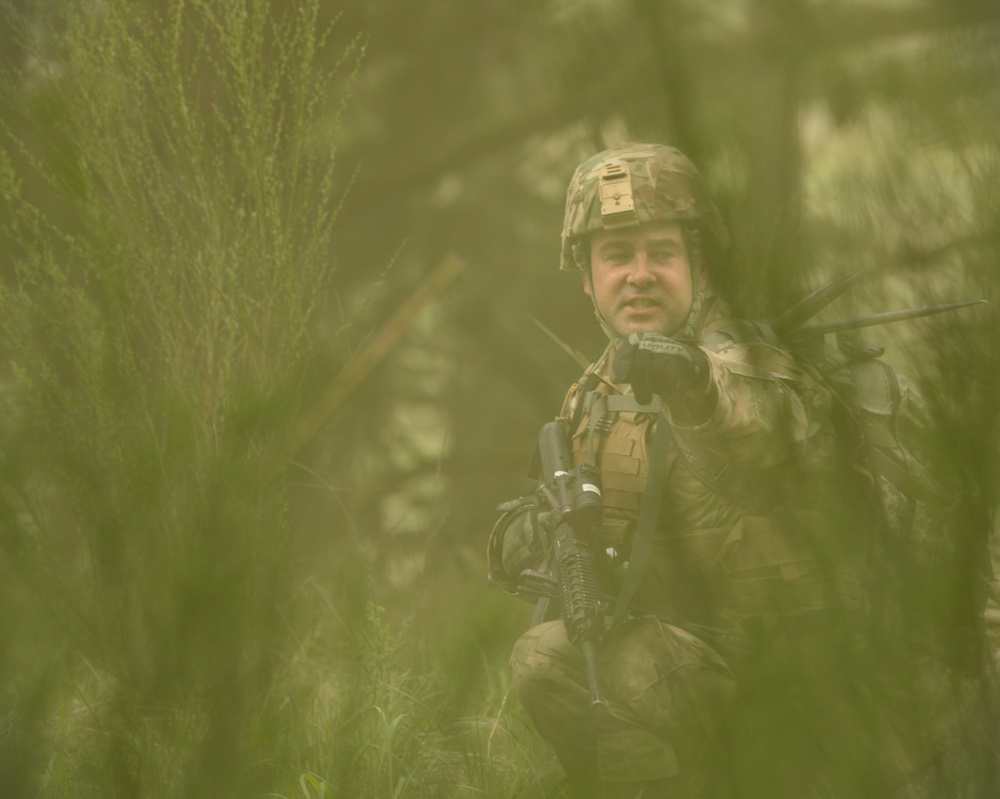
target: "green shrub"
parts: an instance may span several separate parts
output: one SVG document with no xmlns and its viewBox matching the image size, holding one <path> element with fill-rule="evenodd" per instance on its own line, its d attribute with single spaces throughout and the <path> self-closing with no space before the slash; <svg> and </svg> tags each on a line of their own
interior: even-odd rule
<svg viewBox="0 0 1000 799">
<path fill-rule="evenodd" d="M 345 356 L 322 332 L 331 276 L 330 235 L 343 191 L 334 174 L 337 120 L 362 51 L 360 39 L 332 57 L 317 3 L 116 1 L 67 7 L 34 41 L 21 73 L 5 75 L 4 98 L 10 111 L 0 152 L 4 267 L 1 295 L 0 534 L 4 625 L 2 775 L 14 793 L 85 796 L 198 796 L 266 792 L 262 753 L 280 749 L 280 735 L 268 728 L 291 637 L 283 614 L 294 588 L 283 486 L 270 459 L 313 389 L 313 364 L 323 358 L 329 375 Z M 16 19 L 29 31 L 41 20 Z"/>
</svg>

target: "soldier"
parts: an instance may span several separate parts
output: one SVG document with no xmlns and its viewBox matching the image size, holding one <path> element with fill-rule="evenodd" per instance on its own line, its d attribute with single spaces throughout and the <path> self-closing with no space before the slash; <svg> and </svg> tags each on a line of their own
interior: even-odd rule
<svg viewBox="0 0 1000 799">
<path fill-rule="evenodd" d="M 515 691 L 538 732 L 558 756 L 573 796 L 695 797 L 722 790 L 720 772 L 752 796 L 755 781 L 771 795 L 808 795 L 820 785 L 853 797 L 883 794 L 876 760 L 894 755 L 855 679 L 865 600 L 853 562 L 855 542 L 845 532 L 844 506 L 831 495 L 836 455 L 830 393 L 773 340 L 764 326 L 732 319 L 729 308 L 713 289 L 713 274 L 722 267 L 729 241 L 725 225 L 693 164 L 676 148 L 655 144 L 628 144 L 599 153 L 578 167 L 568 187 L 560 269 L 577 271 L 610 344 L 569 391 L 558 418 L 571 436 L 573 461 L 599 469 L 604 510 L 596 550 L 607 613 L 595 658 L 608 711 L 598 716 L 590 709 L 585 665 L 557 613 L 546 613 L 544 600 L 531 628 L 514 646 L 511 662 Z M 507 509 L 494 529 L 489 545 L 490 578 L 509 593 L 527 594 L 524 577 L 552 567 L 548 516 L 529 502 Z M 846 735 L 853 745 L 832 753 Z M 791 766 L 797 752 L 806 764 Z M 774 734 L 796 730 L 778 742 Z"/>
</svg>

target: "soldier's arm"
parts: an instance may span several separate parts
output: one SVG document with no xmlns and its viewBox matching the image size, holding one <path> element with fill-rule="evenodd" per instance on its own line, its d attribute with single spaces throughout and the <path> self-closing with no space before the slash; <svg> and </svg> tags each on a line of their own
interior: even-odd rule
<svg viewBox="0 0 1000 799">
<path fill-rule="evenodd" d="M 531 504 L 523 504 L 502 512 L 489 537 L 487 555 L 488 577 L 492 583 L 508 594 L 522 596 L 533 602 L 537 597 L 522 594 L 519 588 L 519 577 L 524 570 L 544 571 L 546 567 L 546 535 L 536 507 Z"/>
<path fill-rule="evenodd" d="M 825 457 L 832 451 L 834 434 L 830 416 L 831 398 L 828 390 L 813 380 L 786 352 L 767 344 L 736 345 L 720 353 L 702 349 L 708 363 L 709 375 L 700 417 L 675 412 L 674 406 L 667 402 L 672 421 L 689 435 L 699 438 L 721 454 L 736 463 L 746 463 L 765 468 L 799 463 L 815 454 Z"/>
<path fill-rule="evenodd" d="M 655 393 L 664 399 L 672 424 L 707 443 L 720 454 L 736 462 L 744 461 L 764 468 L 797 462 L 816 441 L 825 447 L 831 430 L 828 417 L 830 400 L 827 390 L 814 382 L 785 352 L 769 344 L 732 342 L 719 352 L 688 342 L 677 341 L 655 334 L 634 334 L 622 344 L 614 359 L 613 374 L 616 381 L 630 383 L 640 403 Z"/>
</svg>

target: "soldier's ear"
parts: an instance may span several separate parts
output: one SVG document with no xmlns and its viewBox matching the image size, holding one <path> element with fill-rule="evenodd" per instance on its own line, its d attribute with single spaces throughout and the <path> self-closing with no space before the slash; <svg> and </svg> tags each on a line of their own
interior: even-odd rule
<svg viewBox="0 0 1000 799">
<path fill-rule="evenodd" d="M 588 296 L 592 296 L 592 291 L 591 287 L 590 274 L 589 270 L 581 271 L 581 275 L 583 286 L 584 293 Z"/>
</svg>

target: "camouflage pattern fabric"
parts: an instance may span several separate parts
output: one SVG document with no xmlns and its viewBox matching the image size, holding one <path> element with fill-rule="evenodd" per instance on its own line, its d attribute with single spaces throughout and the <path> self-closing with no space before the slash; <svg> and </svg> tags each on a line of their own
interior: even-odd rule
<svg viewBox="0 0 1000 799">
<path fill-rule="evenodd" d="M 577 268 L 572 255 L 572 244 L 583 237 L 606 228 L 606 219 L 601 210 L 600 178 L 602 169 L 608 165 L 621 165 L 630 176 L 631 198 L 634 204 L 634 225 L 657 221 L 697 222 L 720 246 L 725 247 L 729 241 L 727 229 L 694 164 L 677 149 L 663 145 L 631 143 L 599 153 L 579 166 L 569 183 L 563 230 L 560 266 L 561 270 L 573 270 Z"/>
<path fill-rule="evenodd" d="M 683 427 L 669 416 L 640 410 L 617 410 L 596 421 L 601 395 L 628 394 L 631 388 L 613 383 L 609 375 L 615 344 L 588 371 L 598 388 L 586 394 L 574 385 L 559 417 L 573 420 L 574 460 L 595 462 L 601 469 L 606 520 L 600 545 L 629 553 L 648 466 L 648 442 L 653 424 L 670 424 L 678 438 L 704 442 L 727 461 L 763 477 L 770 491 L 751 502 L 727 495 L 698 475 L 674 447 L 669 457 L 659 528 L 645 576 L 633 602 L 638 614 L 608 636 L 598 649 L 598 665 L 611 706 L 610 718 L 594 726 L 579 652 L 567 640 L 561 621 L 546 622 L 528 631 L 515 645 L 511 660 L 515 690 L 535 726 L 571 775 L 612 785 L 651 780 L 669 787 L 668 796 L 699 795 L 717 757 L 722 720 L 733 718 L 734 735 L 755 744 L 754 718 L 771 716 L 784 724 L 803 713 L 813 754 L 833 748 L 826 735 L 870 743 L 849 766 L 850 775 L 882 773 L 867 760 L 883 753 L 899 765 L 892 726 L 878 721 L 869 697 L 841 710 L 839 689 L 859 697 L 850 680 L 865 668 L 852 660 L 866 599 L 851 562 L 855 542 L 842 536 L 843 519 L 826 518 L 822 489 L 833 477 L 834 435 L 829 416 L 830 395 L 783 352 L 765 341 L 720 338 L 702 349 L 709 361 L 715 404 L 709 420 L 695 427 Z M 529 552 L 525 513 L 510 520 L 521 543 L 506 546 L 506 554 Z M 708 626 L 724 634 L 703 639 L 669 621 Z M 791 793 L 821 777 L 805 766 L 795 775 Z M 746 685 L 762 685 L 776 683 L 750 696 L 766 698 L 759 707 L 741 696 Z M 726 308 L 719 304 L 705 331 L 724 318 Z M 750 752 L 775 755 L 741 743 L 742 760 Z M 826 680 L 832 688 L 816 694 L 811 689 Z"/>
<path fill-rule="evenodd" d="M 670 451 L 663 502 L 664 512 L 647 575 L 635 599 L 637 605 L 670 618 L 679 616 L 718 628 L 737 629 L 747 620 L 834 610 L 859 611 L 865 601 L 858 577 L 848 565 L 854 554 L 822 509 L 824 487 L 833 481 L 835 440 L 829 416 L 831 396 L 781 351 L 765 343 L 725 341 L 716 350 L 704 349 L 717 399 L 710 420 L 693 428 L 678 424 L 668 414 L 659 423 L 672 425 L 676 442 Z M 595 462 L 600 468 L 605 511 L 604 536 L 600 547 L 629 553 L 647 473 L 649 432 L 658 414 L 628 411 L 609 413 L 596 425 L 591 417 L 601 395 L 632 393 L 629 386 L 615 384 L 608 374 L 617 343 L 588 371 L 599 379 L 596 390 L 587 398 L 572 389 L 560 415 L 567 420 L 578 415 L 573 437 L 574 460 Z M 719 487 L 704 480 L 676 450 L 685 441 L 698 441 L 718 455 L 718 461 L 761 477 L 770 494 L 756 504 L 720 493 Z M 720 321 L 726 307 L 720 306 L 708 325 Z M 578 402 L 588 406 L 576 415 Z"/>
<path fill-rule="evenodd" d="M 674 797 L 695 796 L 705 777 L 698 764 L 708 750 L 718 712 L 733 696 L 735 683 L 727 665 L 711 648 L 685 631 L 646 617 L 630 620 L 609 637 L 599 650 L 598 663 L 609 705 L 608 717 L 596 721 L 590 709 L 587 685 L 579 650 L 568 641 L 562 622 L 554 621 L 536 626 L 518 640 L 510 660 L 515 688 L 537 729 L 556 752 L 567 771 L 582 781 L 621 783 L 668 780 Z"/>
</svg>

